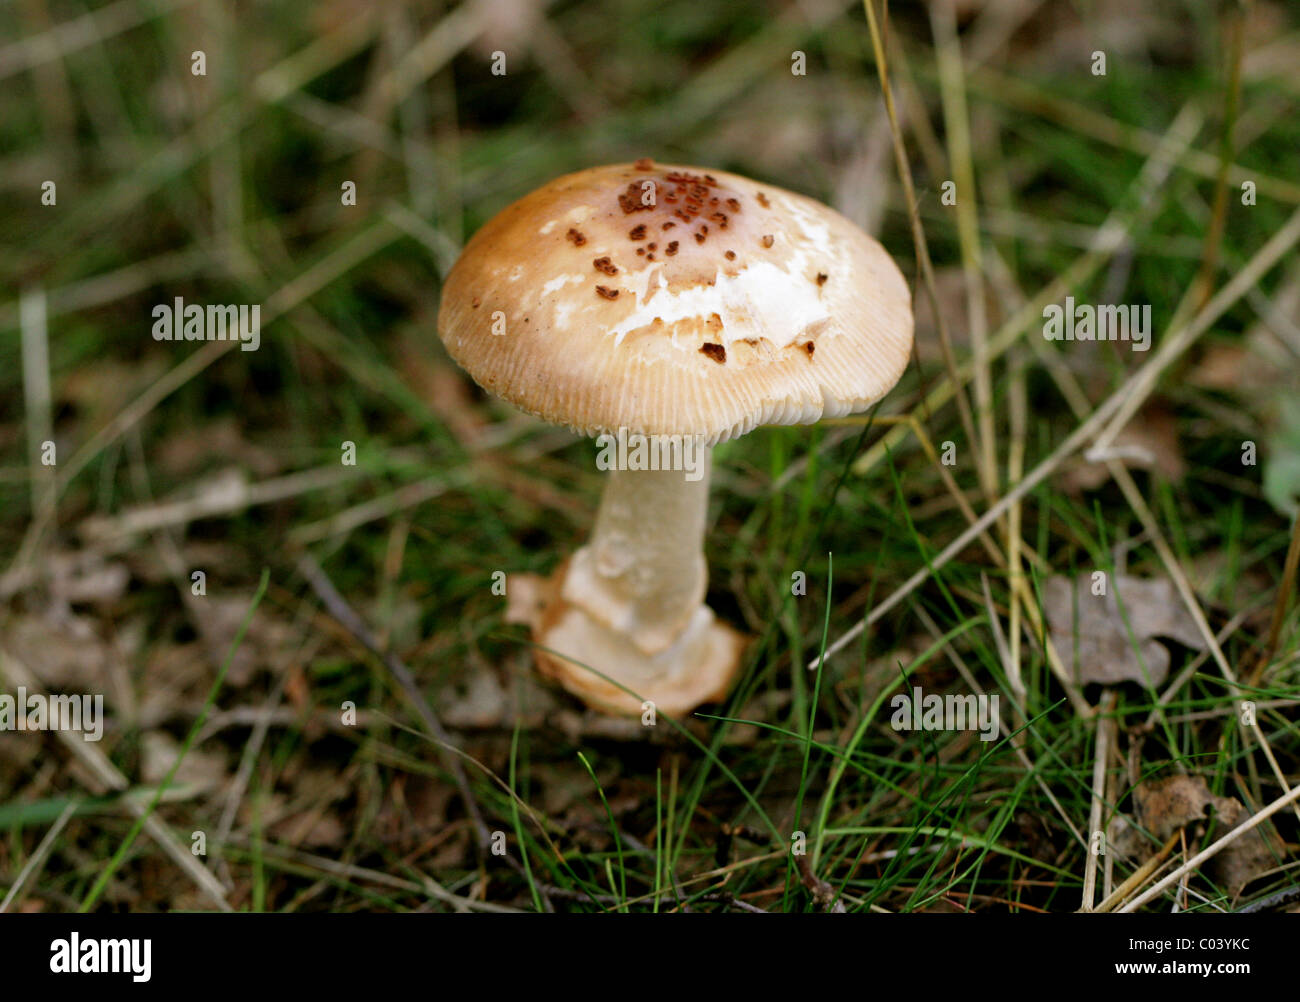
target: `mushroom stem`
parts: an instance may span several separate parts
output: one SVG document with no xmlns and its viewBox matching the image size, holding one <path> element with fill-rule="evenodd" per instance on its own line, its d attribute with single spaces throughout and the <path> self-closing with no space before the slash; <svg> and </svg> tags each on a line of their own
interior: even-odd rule
<svg viewBox="0 0 1300 1002">
<path fill-rule="evenodd" d="M 572 556 L 562 592 L 565 600 L 624 637 L 648 656 L 664 651 L 681 637 L 702 603 L 707 588 L 707 567 L 703 552 L 712 449 L 701 446 L 694 451 L 699 460 L 695 470 L 614 470 L 609 473 L 590 542 Z"/>
</svg>

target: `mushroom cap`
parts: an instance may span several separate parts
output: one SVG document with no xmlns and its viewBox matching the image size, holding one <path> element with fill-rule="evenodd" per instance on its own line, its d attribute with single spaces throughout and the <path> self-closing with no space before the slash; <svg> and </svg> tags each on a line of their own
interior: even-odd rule
<svg viewBox="0 0 1300 1002">
<path fill-rule="evenodd" d="M 910 358 L 913 326 L 909 289 L 884 247 L 841 215 L 812 199 L 727 172 L 642 161 L 592 168 L 557 178 L 499 212 L 475 234 L 446 278 L 437 325 L 448 352 L 485 390 L 532 414 L 587 435 L 606 433 L 699 436 L 709 445 L 745 434 L 759 424 L 806 424 L 867 409 L 894 386 Z"/>
</svg>

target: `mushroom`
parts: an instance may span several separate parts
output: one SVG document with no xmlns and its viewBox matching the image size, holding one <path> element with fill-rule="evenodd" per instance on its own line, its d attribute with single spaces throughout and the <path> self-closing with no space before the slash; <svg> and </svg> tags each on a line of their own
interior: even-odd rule
<svg viewBox="0 0 1300 1002">
<path fill-rule="evenodd" d="M 530 594 L 520 618 L 531 624 L 537 667 L 590 705 L 611 713 L 639 713 L 647 701 L 672 716 L 725 696 L 739 668 L 746 638 L 716 618 L 706 602 L 707 568 L 703 554 L 711 448 L 763 424 L 806 424 L 867 409 L 895 385 L 910 357 L 913 325 L 908 286 L 886 250 L 841 215 L 806 197 L 721 171 L 640 161 L 585 170 L 555 179 L 501 211 L 475 234 L 446 278 L 437 325 L 448 352 L 487 391 L 538 417 L 600 439 L 603 455 L 615 456 L 589 541 Z"/>
</svg>

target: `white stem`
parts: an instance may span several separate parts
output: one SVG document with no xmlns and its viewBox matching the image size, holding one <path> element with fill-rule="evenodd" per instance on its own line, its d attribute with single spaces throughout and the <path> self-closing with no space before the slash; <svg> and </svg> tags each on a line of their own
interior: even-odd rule
<svg viewBox="0 0 1300 1002">
<path fill-rule="evenodd" d="M 696 453 L 700 460 L 691 480 L 683 470 L 611 470 L 589 543 L 573 555 L 564 583 L 564 599 L 616 632 L 621 633 L 647 655 L 669 648 L 682 634 L 703 602 L 707 585 L 707 568 L 702 550 L 707 510 L 711 449 L 701 447 Z"/>
</svg>

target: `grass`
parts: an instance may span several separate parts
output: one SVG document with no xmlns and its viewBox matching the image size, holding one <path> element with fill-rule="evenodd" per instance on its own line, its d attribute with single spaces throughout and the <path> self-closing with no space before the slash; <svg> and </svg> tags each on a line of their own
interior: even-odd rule
<svg viewBox="0 0 1300 1002">
<path fill-rule="evenodd" d="M 853 6 L 561 3 L 516 34 L 510 6 L 321 4 L 306 22 L 284 4 L 236 17 L 220 4 L 67 3 L 0 11 L 4 228 L 0 247 L 0 673 L 6 685 L 105 693 L 110 723 L 99 746 L 65 735 L 0 733 L 0 879 L 14 910 L 459 911 L 1072 911 L 1108 898 L 1140 861 L 1089 852 L 1094 820 L 1144 827 L 1130 793 L 1137 783 L 1186 771 L 1255 814 L 1300 777 L 1300 617 L 1283 581 L 1294 518 L 1265 497 L 1264 476 L 1287 463 L 1283 400 L 1297 389 L 1297 88 L 1285 74 L 1300 47 L 1300 24 L 1278 4 L 1217 10 L 1172 1 L 1126 17 L 1128 48 L 1111 44 L 1104 78 L 1088 72 L 1104 14 L 1066 3 L 1029 4 L 1021 20 Z M 476 390 L 443 354 L 434 327 L 441 278 L 466 237 L 506 203 L 565 170 L 646 156 L 737 171 L 820 198 L 874 229 L 916 291 L 918 359 L 873 414 L 807 428 L 764 428 L 717 450 L 707 550 L 712 608 L 755 638 L 729 701 L 646 731 L 612 725 L 534 679 L 527 639 L 491 590 L 493 571 L 547 573 L 587 537 L 601 484 L 590 443 L 520 416 Z M 1071 650 L 1042 643 L 1043 582 L 1094 570 L 1167 578 L 1218 645 L 1174 649 L 1164 685 L 1074 686 Z M 1300 816 L 1288 807 L 1270 817 L 1282 848 L 1242 889 L 1208 863 L 1140 907 L 1236 911 L 1294 889 Z M 1156 334 L 1151 352 L 1041 340 L 1042 308 L 1069 295 L 1084 303 L 1151 303 Z M 262 304 L 262 348 L 158 344 L 148 336 L 150 308 L 174 299 Z M 1005 727 L 993 742 L 964 732 L 891 729 L 890 699 L 917 686 L 932 694 L 996 693 Z M 1209 820 L 1191 824 L 1168 857 L 1125 896 L 1129 903 L 1225 833 Z M 308 556 L 371 632 L 379 657 L 344 626 L 300 569 Z M 1102 451 L 1085 487 L 1083 454 L 1099 445 L 1142 447 L 1181 469 Z M 269 581 L 241 645 L 231 647 L 265 567 Z M 48 427 L 58 462 L 44 467 L 28 438 Z M 37 345 L 48 344 L 48 397 L 32 382 Z M 84 16 L 101 23 L 99 36 L 56 29 Z M 1256 702 L 1258 727 L 1238 725 L 1241 698 Z M 882 66 L 894 87 L 892 116 L 880 101 Z M 244 486 L 215 491 L 212 477 L 235 471 Z M 206 51 L 208 76 L 189 75 L 194 49 Z M 1241 464 L 1243 441 L 1257 441 L 1260 465 Z M 187 853 L 194 831 L 208 836 L 206 857 Z M 57 181 L 57 206 L 40 204 L 45 179 Z M 507 77 L 489 72 L 496 49 L 507 52 Z M 957 179 L 958 205 L 941 202 L 943 182 Z M 356 182 L 357 205 L 339 203 L 343 181 Z M 45 324 L 18 302 L 44 300 Z"/>
</svg>

